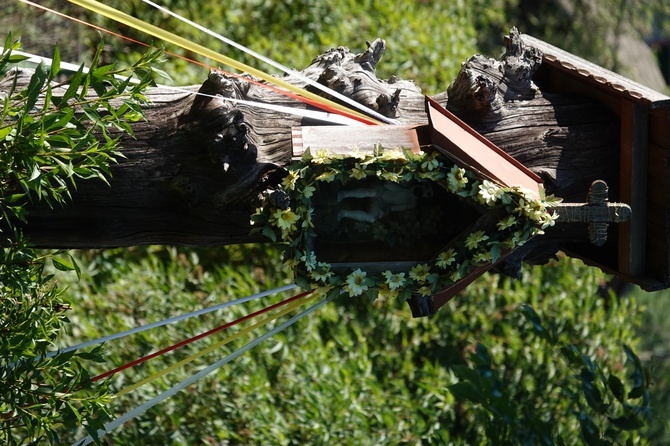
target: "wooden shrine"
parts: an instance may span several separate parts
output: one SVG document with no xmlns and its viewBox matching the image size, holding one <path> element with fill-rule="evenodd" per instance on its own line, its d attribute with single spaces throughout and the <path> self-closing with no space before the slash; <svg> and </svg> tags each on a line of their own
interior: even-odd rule
<svg viewBox="0 0 670 446">
<path fill-rule="evenodd" d="M 293 128 L 293 156 L 296 161 L 304 155 L 305 150 L 322 151 L 335 155 L 356 157 L 362 153 L 371 153 L 380 145 L 399 146 L 415 153 L 436 151 L 463 168 L 473 171 L 480 180 L 488 180 L 504 187 L 518 186 L 527 190 L 530 195 L 539 199 L 542 180 L 527 168 L 493 144 L 435 101 L 426 96 L 427 125 L 366 128 L 362 131 L 354 131 L 350 128 L 333 126 Z M 429 203 L 444 213 L 436 232 L 430 232 L 407 249 L 380 247 L 378 243 L 366 243 L 356 239 L 351 243 L 342 240 L 344 234 L 338 233 L 335 239 L 323 242 L 320 233 L 330 226 L 347 225 L 341 216 L 364 219 L 370 223 L 377 223 L 371 218 L 367 219 L 367 211 L 347 209 L 342 197 L 369 198 L 376 194 L 371 190 L 376 186 L 367 182 L 364 190 L 347 188 L 337 184 L 328 187 L 320 194 L 338 198 L 339 214 L 327 214 L 325 200 L 313 199 L 317 236 L 312 247 L 318 261 L 328 261 L 336 272 L 359 268 L 367 272 L 408 271 L 418 263 L 434 261 L 438 254 L 456 246 L 469 234 L 478 230 L 496 231 L 495 225 L 500 217 L 500 210 L 487 210 L 475 204 L 468 204 L 438 187 L 430 189 L 430 198 L 424 199 L 421 206 L 413 206 L 410 212 L 419 219 L 423 218 L 422 208 Z M 464 277 L 430 296 L 413 295 L 409 302 L 414 317 L 432 314 L 460 291 L 494 266 L 512 251 L 507 249 L 495 260 L 472 267 Z M 391 183 L 393 197 L 403 195 L 402 187 L 417 188 L 415 184 L 400 186 Z M 383 203 L 389 207 L 392 220 L 397 218 L 393 211 L 394 203 Z M 428 226 L 427 222 L 417 221 L 423 227 Z"/>
<path fill-rule="evenodd" d="M 531 80 L 542 93 L 588 97 L 605 106 L 619 118 L 619 147 L 611 146 L 612 157 L 620 160 L 619 178 L 612 198 L 607 184 L 596 177 L 590 179 L 593 183 L 590 190 L 584 190 L 584 202 L 559 204 L 556 209 L 559 216 L 558 227 L 562 230 L 579 225 L 588 228 L 588 242 L 561 244 L 561 250 L 609 273 L 615 274 L 648 290 L 670 288 L 670 98 L 534 38 L 524 35 L 517 35 L 523 47 L 542 58 Z M 459 164 L 473 169 L 481 176 L 502 185 L 516 185 L 537 191 L 542 180 L 518 161 L 492 143 L 434 100 L 426 98 L 427 125 L 384 127 L 359 132 L 344 128 L 328 127 L 301 127 L 293 129 L 293 158 L 298 159 L 306 148 L 321 149 L 343 154 L 358 150 L 371 150 L 375 144 L 406 147 L 414 151 L 436 149 Z M 431 314 L 479 276 L 496 265 L 492 262 L 474 269 L 455 284 L 427 298 L 414 297 L 410 302 L 415 317 Z M 368 260 L 365 268 L 388 268 L 389 264 L 381 259 Z M 482 214 L 471 217 L 468 228 L 483 224 L 485 218 Z M 335 262 L 340 267 L 352 267 L 366 262 Z M 406 268 L 413 262 L 400 262 L 393 266 Z M 436 249 L 449 242 L 441 239 Z M 511 253 L 507 252 L 498 262 Z"/>
</svg>

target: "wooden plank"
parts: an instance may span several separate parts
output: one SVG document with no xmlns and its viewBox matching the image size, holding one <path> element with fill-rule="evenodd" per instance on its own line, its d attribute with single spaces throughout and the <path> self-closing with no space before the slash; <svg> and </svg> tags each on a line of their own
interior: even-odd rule
<svg viewBox="0 0 670 446">
<path fill-rule="evenodd" d="M 542 183 L 541 178 L 492 143 L 439 104 L 430 98 L 426 97 L 426 105 L 430 123 L 433 129 L 432 140 L 442 151 L 446 155 L 465 168 L 470 168 L 504 186 L 522 186 L 539 196 L 539 188 Z"/>
<path fill-rule="evenodd" d="M 292 129 L 293 147 L 293 159 L 299 159 L 308 147 L 312 154 L 317 150 L 326 150 L 330 153 L 339 154 L 351 154 L 357 150 L 362 153 L 371 152 L 378 143 L 385 148 L 394 148 L 401 147 L 410 149 L 415 153 L 420 153 L 419 133 L 416 125 L 408 126 L 401 126 L 382 125 L 378 126 L 353 127 L 345 126 L 314 126 L 296 127 Z"/>
<path fill-rule="evenodd" d="M 649 180 L 648 197 L 647 232 L 647 251 L 646 256 L 647 264 L 646 269 L 648 274 L 658 278 L 664 282 L 666 287 L 670 285 L 670 149 L 652 141 L 649 145 L 649 159 L 650 159 L 648 176 Z M 656 133 L 666 133 L 670 136 L 668 128 Z"/>
<path fill-rule="evenodd" d="M 620 172 L 620 201 L 629 204 L 632 209 L 631 221 L 619 224 L 619 248 L 618 271 L 630 276 L 637 276 L 643 274 L 645 266 L 646 242 L 648 154 L 649 128 L 649 110 L 646 105 L 628 100 L 623 100 L 621 109 L 622 125 L 621 129 Z"/>
<path fill-rule="evenodd" d="M 667 150 L 670 150 L 670 108 L 666 107 L 662 108 L 658 108 L 650 111 L 650 142 L 657 144 Z"/>
</svg>

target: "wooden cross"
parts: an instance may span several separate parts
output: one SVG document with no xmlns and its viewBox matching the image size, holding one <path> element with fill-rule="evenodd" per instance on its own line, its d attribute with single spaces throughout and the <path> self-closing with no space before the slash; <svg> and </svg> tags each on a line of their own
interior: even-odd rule
<svg viewBox="0 0 670 446">
<path fill-rule="evenodd" d="M 618 223 L 630 220 L 632 212 L 630 206 L 624 203 L 608 203 L 608 186 L 603 180 L 597 180 L 592 183 L 587 199 L 587 203 L 562 203 L 554 205 L 559 215 L 557 221 L 569 223 L 574 222 L 584 222 L 588 223 L 589 235 L 590 242 L 597 246 L 601 246 L 605 244 L 607 237 L 607 229 L 609 223 Z"/>
</svg>

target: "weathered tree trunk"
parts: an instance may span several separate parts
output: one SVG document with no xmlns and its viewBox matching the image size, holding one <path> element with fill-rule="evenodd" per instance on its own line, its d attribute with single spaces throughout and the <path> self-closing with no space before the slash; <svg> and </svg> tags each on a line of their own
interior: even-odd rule
<svg viewBox="0 0 670 446">
<path fill-rule="evenodd" d="M 38 205 L 31 210 L 25 232 L 37 246 L 74 248 L 126 246 L 144 244 L 170 244 L 207 246 L 262 241 L 261 236 L 250 236 L 250 219 L 259 195 L 276 185 L 282 177 L 283 167 L 291 161 L 291 127 L 319 123 L 268 110 L 233 104 L 223 99 L 227 97 L 298 107 L 306 107 L 271 90 L 217 73 L 212 73 L 199 90 L 208 94 L 221 95 L 220 99 L 158 89 L 151 90 L 148 95 L 153 105 L 145 111 L 147 120 L 134 126 L 136 139 L 127 138 L 122 141 L 123 158 L 112 169 L 111 187 L 96 181 L 82 182 L 71 203 L 60 210 Z M 618 146 L 618 120 L 605 108 L 583 97 L 568 97 L 540 90 L 530 79 L 541 62 L 541 54 L 531 48 L 524 48 L 514 29 L 506 53 L 499 61 L 478 56 L 469 59 L 447 92 L 433 96 L 497 145 L 542 177 L 548 191 L 569 201 L 583 201 L 593 179 L 605 179 L 615 200 L 617 193 L 619 160 L 612 156 Z M 405 124 L 426 124 L 423 93 L 410 82 L 393 78 L 387 81 L 377 80 L 374 70 L 384 51 L 384 42 L 376 39 L 364 53 L 355 55 L 342 46 L 317 57 L 303 73 Z M 559 240 L 583 237 L 583 233 L 567 234 L 564 229 L 554 229 L 553 236 L 543 240 L 556 245 L 542 249 L 542 257 L 554 254 Z M 300 84 L 295 78 L 287 77 L 288 82 Z"/>
</svg>

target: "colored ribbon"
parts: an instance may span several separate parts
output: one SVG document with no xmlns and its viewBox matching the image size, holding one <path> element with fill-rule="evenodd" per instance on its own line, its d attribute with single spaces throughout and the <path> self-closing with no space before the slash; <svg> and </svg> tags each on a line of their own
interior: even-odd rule
<svg viewBox="0 0 670 446">
<path fill-rule="evenodd" d="M 305 304 L 315 299 L 318 295 L 313 295 L 291 303 L 284 309 L 274 315 L 268 316 L 257 322 L 243 329 L 239 332 L 224 339 L 152 375 L 123 389 L 114 396 L 119 397 L 128 393 L 169 373 L 191 362 L 200 357 L 226 345 L 231 342 L 238 339 L 254 330 L 267 324 Z"/>
<path fill-rule="evenodd" d="M 355 108 L 386 123 L 397 125 L 398 121 L 387 117 L 322 84 L 318 83 L 296 71 L 285 66 L 242 45 L 182 16 L 164 7 L 157 4 L 150 0 L 141 0 L 145 3 L 209 35 L 271 66 L 280 70 L 285 73 L 293 76 L 311 86 L 334 97 Z"/>
<path fill-rule="evenodd" d="M 313 291 L 307 291 L 253 313 L 226 324 L 187 339 L 176 344 L 133 361 L 117 368 L 91 378 L 91 381 L 94 382 L 112 375 L 121 371 L 142 363 L 171 351 L 211 335 L 217 332 L 231 327 L 237 324 L 289 303 L 301 299 Z"/>
<path fill-rule="evenodd" d="M 287 328 L 299 320 L 315 311 L 336 298 L 339 294 L 333 293 L 330 296 L 308 308 L 272 330 L 250 342 L 241 348 L 181 382 L 127 413 L 105 425 L 104 430 L 98 430 L 98 437 L 101 438 L 107 433 L 115 429 L 125 423 L 135 418 L 158 404 L 174 395 L 245 353 L 252 348 Z M 72 446 L 84 446 L 93 442 L 93 438 L 89 435 L 81 440 L 74 442 Z"/>
<path fill-rule="evenodd" d="M 363 114 L 326 99 L 268 74 L 203 46 L 176 35 L 168 31 L 131 16 L 94 0 L 67 0 L 70 2 L 106 17 L 188 50 L 252 75 L 304 97 L 317 102 L 331 111 L 339 114 L 343 114 L 368 124 L 380 124 L 380 122 Z"/>
</svg>

